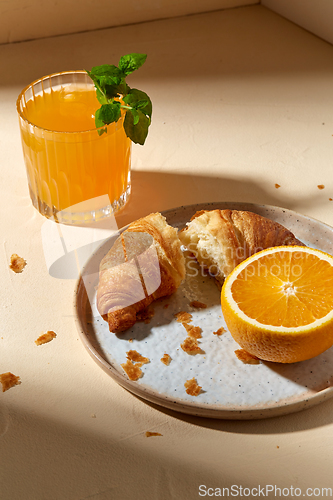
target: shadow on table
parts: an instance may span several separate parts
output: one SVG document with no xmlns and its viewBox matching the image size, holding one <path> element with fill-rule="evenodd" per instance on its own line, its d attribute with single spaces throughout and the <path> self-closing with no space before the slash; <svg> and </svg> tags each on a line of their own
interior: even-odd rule
<svg viewBox="0 0 333 500">
<path fill-rule="evenodd" d="M 302 212 L 306 212 L 316 205 L 326 203 L 330 206 L 330 202 L 327 195 L 314 186 L 313 195 L 302 195 L 295 185 L 295 192 L 288 194 L 282 185 L 278 190 L 272 183 L 271 187 L 262 185 L 261 180 L 255 181 L 251 178 L 235 178 L 222 176 L 196 175 L 177 173 L 138 171 L 133 170 L 132 175 L 132 192 L 129 202 L 116 216 L 118 227 L 122 227 L 131 222 L 152 212 L 161 211 L 181 206 L 201 203 L 220 202 L 241 202 L 272 205 Z"/>
<path fill-rule="evenodd" d="M 1 468 L 1 500 L 42 500 L 46 498 L 54 500 L 66 499 L 87 500 L 123 500 L 127 499 L 150 500 L 176 498 L 172 493 L 176 487 L 177 497 L 182 499 L 197 498 L 199 484 L 203 484 L 215 474 L 210 471 L 209 463 L 199 463 L 186 451 L 186 446 L 173 456 L 165 448 L 165 437 L 156 437 L 146 438 L 145 431 L 154 428 L 154 424 L 138 420 L 133 422 L 135 416 L 126 414 L 122 406 L 107 402 L 109 416 L 89 414 L 90 403 L 86 401 L 81 415 L 74 403 L 81 405 L 75 397 L 66 402 L 62 395 L 61 402 L 73 410 L 71 422 L 60 416 L 49 417 L 34 411 L 0 403 L 0 430 L 2 463 Z M 229 484 L 236 484 L 237 472 L 228 474 Z M 13 480 L 13 464 L 18 475 L 21 480 Z M 116 414 L 118 418 L 119 427 L 110 423 Z M 255 480 L 251 479 L 246 486 L 255 487 Z M 49 393 L 46 398 L 49 404 L 53 396 L 57 395 Z M 218 476 L 214 481 L 218 483 Z"/>
<path fill-rule="evenodd" d="M 209 204 L 216 202 L 228 203 L 239 202 L 252 204 L 276 206 L 300 212 L 308 211 L 313 207 L 327 203 L 329 208 L 331 203 L 326 195 L 315 186 L 312 196 L 303 196 L 295 187 L 295 193 L 286 192 L 283 186 L 278 189 L 273 186 L 263 186 L 258 178 L 257 182 L 250 178 L 234 178 L 230 177 L 159 172 L 141 171 L 133 170 L 132 175 L 132 193 L 128 202 L 122 210 L 113 217 L 102 220 L 92 225 L 86 223 L 83 227 L 101 231 L 102 235 L 111 233 L 117 235 L 115 231 L 140 218 L 154 212 L 160 212 L 170 209 L 192 205 L 205 204 L 199 208 L 209 208 Z M 68 251 L 53 262 L 49 269 L 50 274 L 54 277 L 71 279 L 78 277 L 78 264 L 86 261 L 87 255 L 92 254 L 91 244 L 79 247 L 75 246 L 75 251 Z M 107 254 L 109 243 L 106 239 L 105 249 Z M 33 208 L 33 217 L 38 213 Z M 193 215 L 197 209 L 193 206 Z M 44 222 L 42 229 L 47 224 Z M 101 245 L 101 240 L 97 246 Z M 50 228 L 48 229 L 51 236 Z"/>
<path fill-rule="evenodd" d="M 145 404 L 169 416 L 182 421 L 187 422 L 195 426 L 225 432 L 240 434 L 284 434 L 289 432 L 302 431 L 329 425 L 333 424 L 333 398 L 310 408 L 283 416 L 252 420 L 237 420 L 217 419 L 193 416 L 171 410 L 143 400 L 136 396 L 134 396 Z"/>
</svg>

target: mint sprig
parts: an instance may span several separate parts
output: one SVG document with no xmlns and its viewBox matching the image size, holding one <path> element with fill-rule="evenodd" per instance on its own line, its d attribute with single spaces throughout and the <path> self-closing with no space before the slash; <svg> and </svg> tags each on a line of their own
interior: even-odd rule
<svg viewBox="0 0 333 500">
<path fill-rule="evenodd" d="M 117 122 L 121 115 L 123 109 L 125 113 L 124 124 L 124 129 L 127 136 L 135 143 L 143 145 L 147 136 L 152 114 L 152 104 L 148 95 L 143 91 L 129 87 L 125 80 L 128 75 L 132 73 L 143 65 L 148 55 L 133 53 L 122 57 L 121 56 L 118 67 L 114 65 L 107 65 L 95 66 L 89 71 L 85 70 L 95 84 L 97 98 L 101 106 L 95 113 L 95 124 L 98 130 L 99 136 L 108 131 L 107 127 L 110 123 Z"/>
</svg>

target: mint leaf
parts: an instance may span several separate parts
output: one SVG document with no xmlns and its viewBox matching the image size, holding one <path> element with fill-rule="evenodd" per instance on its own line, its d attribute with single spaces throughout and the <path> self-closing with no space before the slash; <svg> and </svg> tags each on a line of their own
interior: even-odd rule
<svg viewBox="0 0 333 500">
<path fill-rule="evenodd" d="M 117 122 L 121 115 L 120 102 L 112 102 L 114 103 L 103 104 L 99 110 L 98 111 L 98 119 L 102 121 L 103 123 L 107 125 L 113 122 Z M 96 116 L 95 114 L 95 118 L 96 120 Z"/>
<path fill-rule="evenodd" d="M 135 110 L 129 109 L 126 113 L 124 121 L 124 127 L 126 134 L 133 142 L 138 144 L 143 145 L 147 136 L 150 123 L 150 118 L 143 113 L 139 110 Z"/>
<path fill-rule="evenodd" d="M 104 65 L 92 67 L 91 71 L 86 71 L 94 83 L 96 90 L 96 96 L 101 106 L 95 113 L 95 124 L 100 135 L 108 131 L 106 125 L 118 121 L 121 115 L 121 109 L 125 109 L 124 130 L 128 137 L 135 143 L 144 144 L 151 121 L 152 109 L 152 104 L 148 95 L 144 92 L 134 88 L 130 88 L 125 80 L 127 76 L 143 65 L 146 59 L 146 54 L 134 53 L 121 57 L 119 63 L 119 67 L 112 65 Z"/>
<path fill-rule="evenodd" d="M 133 87 L 125 97 L 124 95 L 123 101 L 128 105 L 136 109 L 139 109 L 145 114 L 151 118 L 152 112 L 152 104 L 150 99 L 148 95 L 144 92 L 134 88 Z"/>
<path fill-rule="evenodd" d="M 126 55 L 121 57 L 119 63 L 119 68 L 124 75 L 126 76 L 138 69 L 143 65 L 146 60 L 147 56 L 148 55 L 144 54 L 132 53 L 133 54 Z"/>
<path fill-rule="evenodd" d="M 121 71 L 116 66 L 112 65 L 100 65 L 102 66 L 97 66 L 93 67 L 89 73 L 89 76 L 102 77 L 102 76 L 117 77 L 122 77 Z"/>
<path fill-rule="evenodd" d="M 108 100 L 110 100 L 114 98 L 118 98 L 123 95 L 127 94 L 129 88 L 126 82 L 122 81 L 120 84 L 116 85 L 105 85 L 105 93 Z"/>
<path fill-rule="evenodd" d="M 98 88 L 96 88 L 96 96 L 100 104 L 107 104 L 108 101 L 106 95 Z"/>
<path fill-rule="evenodd" d="M 139 113 L 134 109 L 131 109 L 130 112 L 132 113 L 133 117 L 133 126 L 137 125 L 140 119 Z"/>
<path fill-rule="evenodd" d="M 111 65 L 103 65 L 94 67 L 88 74 L 93 81 L 95 85 L 96 89 L 100 94 L 104 94 L 105 98 L 105 102 L 102 102 L 99 95 L 97 95 L 98 100 L 103 104 L 107 102 L 114 97 L 117 97 L 122 90 L 122 86 L 124 85 L 122 72 L 115 66 Z"/>
<path fill-rule="evenodd" d="M 102 65 L 104 66 L 95 67 L 88 73 L 90 77 L 98 88 L 103 89 L 106 85 L 115 86 L 121 84 L 122 80 L 122 74 L 118 68 L 114 66 L 106 65 Z"/>
<path fill-rule="evenodd" d="M 95 124 L 98 129 L 98 134 L 101 135 L 107 132 L 107 127 L 100 129 L 102 127 L 118 120 L 121 114 L 120 106 L 120 102 L 116 102 L 108 104 L 104 104 L 96 111 L 95 116 Z"/>
<path fill-rule="evenodd" d="M 104 121 L 100 118 L 101 108 L 100 108 L 96 111 L 95 116 L 95 125 L 98 130 L 97 131 L 100 136 L 105 132 L 106 134 L 107 130 L 107 127 L 101 128 L 99 127 L 103 127 L 105 125 Z"/>
</svg>

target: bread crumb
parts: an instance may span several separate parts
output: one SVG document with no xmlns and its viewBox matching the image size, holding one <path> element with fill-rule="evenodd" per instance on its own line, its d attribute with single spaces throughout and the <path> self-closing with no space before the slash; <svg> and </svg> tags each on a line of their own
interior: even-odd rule
<svg viewBox="0 0 333 500">
<path fill-rule="evenodd" d="M 281 187 L 278 183 L 275 183 L 275 188 L 277 189 Z"/>
<path fill-rule="evenodd" d="M 37 340 L 35 341 L 36 345 L 41 345 L 47 343 L 51 341 L 57 336 L 55 332 L 53 331 L 48 331 L 40 336 L 39 336 Z"/>
<path fill-rule="evenodd" d="M 128 376 L 130 380 L 135 381 L 142 377 L 143 373 L 141 369 L 142 365 L 150 362 L 149 358 L 143 356 L 135 350 L 131 350 L 126 353 L 127 355 L 127 359 L 126 363 L 120 364 Z"/>
<path fill-rule="evenodd" d="M 21 384 L 20 377 L 16 376 L 10 372 L 5 372 L 7 373 L 0 374 L 0 382 L 2 385 L 2 392 L 4 392 L 16 385 L 17 385 Z"/>
<path fill-rule="evenodd" d="M 143 322 L 146 324 L 150 323 L 151 320 L 154 315 L 154 309 L 149 307 L 139 312 L 138 312 L 136 316 L 137 321 L 139 322 Z"/>
<path fill-rule="evenodd" d="M 184 385 L 186 389 L 186 393 L 192 396 L 197 396 L 200 394 L 202 387 L 198 385 L 194 377 L 191 379 L 186 381 Z"/>
<path fill-rule="evenodd" d="M 163 435 L 157 432 L 146 431 L 145 434 L 146 437 L 157 436 L 161 436 Z"/>
<path fill-rule="evenodd" d="M 128 342 L 132 343 L 133 341 L 133 339 L 131 338 L 127 340 L 129 341 Z"/>
<path fill-rule="evenodd" d="M 329 201 L 333 201 L 333 199 L 331 198 L 329 198 Z"/>
<path fill-rule="evenodd" d="M 217 331 L 213 332 L 214 335 L 220 336 L 227 331 L 224 327 L 220 327 Z"/>
<path fill-rule="evenodd" d="M 11 257 L 10 265 L 10 269 L 16 273 L 21 273 L 27 264 L 25 260 L 17 255 L 18 254 L 12 254 Z"/>
<path fill-rule="evenodd" d="M 195 307 L 193 308 L 203 309 L 207 308 L 207 304 L 203 303 L 199 301 L 198 301 L 195 300 L 190 303 L 190 306 Z"/>
<path fill-rule="evenodd" d="M 126 373 L 130 380 L 135 381 L 142 377 L 143 373 L 141 369 L 140 370 L 141 363 L 133 364 L 131 360 L 127 359 L 126 363 L 121 364 L 122 367 Z"/>
<path fill-rule="evenodd" d="M 91 417 L 92 418 L 96 418 L 96 414 L 92 414 Z"/>
<path fill-rule="evenodd" d="M 190 313 L 183 311 L 181 311 L 175 314 L 176 319 L 177 317 L 177 322 L 186 323 L 190 322 L 192 320 L 192 316 Z"/>
<path fill-rule="evenodd" d="M 325 185 L 321 184 L 316 187 L 319 187 L 317 188 L 321 190 L 325 188 Z"/>
<path fill-rule="evenodd" d="M 168 354 L 164 354 L 162 358 L 161 357 L 161 362 L 165 364 L 167 367 L 170 364 L 171 360 L 171 356 Z"/>
<path fill-rule="evenodd" d="M 199 346 L 196 339 L 192 337 L 188 336 L 180 346 L 186 353 L 193 355 L 201 353 L 203 353 L 203 352 Z"/>
<path fill-rule="evenodd" d="M 187 323 L 182 323 L 186 330 L 189 336 L 197 339 L 202 337 L 201 332 L 202 331 L 200 327 L 196 326 L 190 325 Z"/>
<path fill-rule="evenodd" d="M 248 364 L 260 364 L 260 362 L 259 358 L 247 352 L 247 351 L 243 349 L 239 349 L 234 351 L 238 359 L 242 361 L 243 363 Z"/>
<path fill-rule="evenodd" d="M 143 356 L 135 350 L 131 350 L 126 353 L 127 355 L 128 360 L 129 360 L 135 363 L 141 363 L 141 367 L 142 365 L 150 362 L 150 359 L 146 357 Z"/>
</svg>

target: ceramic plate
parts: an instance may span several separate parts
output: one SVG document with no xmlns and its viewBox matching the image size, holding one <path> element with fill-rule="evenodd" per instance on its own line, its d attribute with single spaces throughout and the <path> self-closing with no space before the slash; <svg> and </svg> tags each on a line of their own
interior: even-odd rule
<svg viewBox="0 0 333 500">
<path fill-rule="evenodd" d="M 233 352 L 239 347 L 227 331 L 221 337 L 214 334 L 220 327 L 227 329 L 221 312 L 219 291 L 213 279 L 204 275 L 193 259 L 187 262 L 187 278 L 176 293 L 153 304 L 154 315 L 149 324 L 141 322 L 122 334 L 109 333 L 108 325 L 97 312 L 95 287 L 98 283 L 98 269 L 101 258 L 108 252 L 113 242 L 108 240 L 89 259 L 78 281 L 75 293 L 75 315 L 80 337 L 92 358 L 119 384 L 139 397 L 161 406 L 192 415 L 214 418 L 237 419 L 253 419 L 281 415 L 301 410 L 318 403 L 333 395 L 333 348 L 310 360 L 292 364 L 262 362 L 257 365 L 243 364 Z M 215 203 L 186 206 L 163 212 L 169 224 L 181 229 L 197 210 L 206 209 L 226 208 L 252 211 L 282 224 L 293 232 L 305 244 L 331 253 L 333 246 L 333 228 L 313 219 L 282 208 L 261 205 L 234 203 Z M 193 315 L 192 325 L 202 327 L 202 337 L 199 341 L 203 353 L 192 356 L 184 352 L 180 346 L 187 334 L 182 324 L 177 322 L 174 316 L 178 311 L 188 311 Z M 143 376 L 137 381 L 130 381 L 121 366 L 126 360 L 126 353 L 130 350 L 135 350 L 151 361 L 142 366 Z M 194 377 L 203 389 L 196 398 L 187 394 L 184 385 L 185 381 Z M 208 304 L 206 309 L 195 309 L 189 305 L 195 300 Z M 164 365 L 160 360 L 166 352 L 172 359 L 169 366 Z"/>
</svg>

